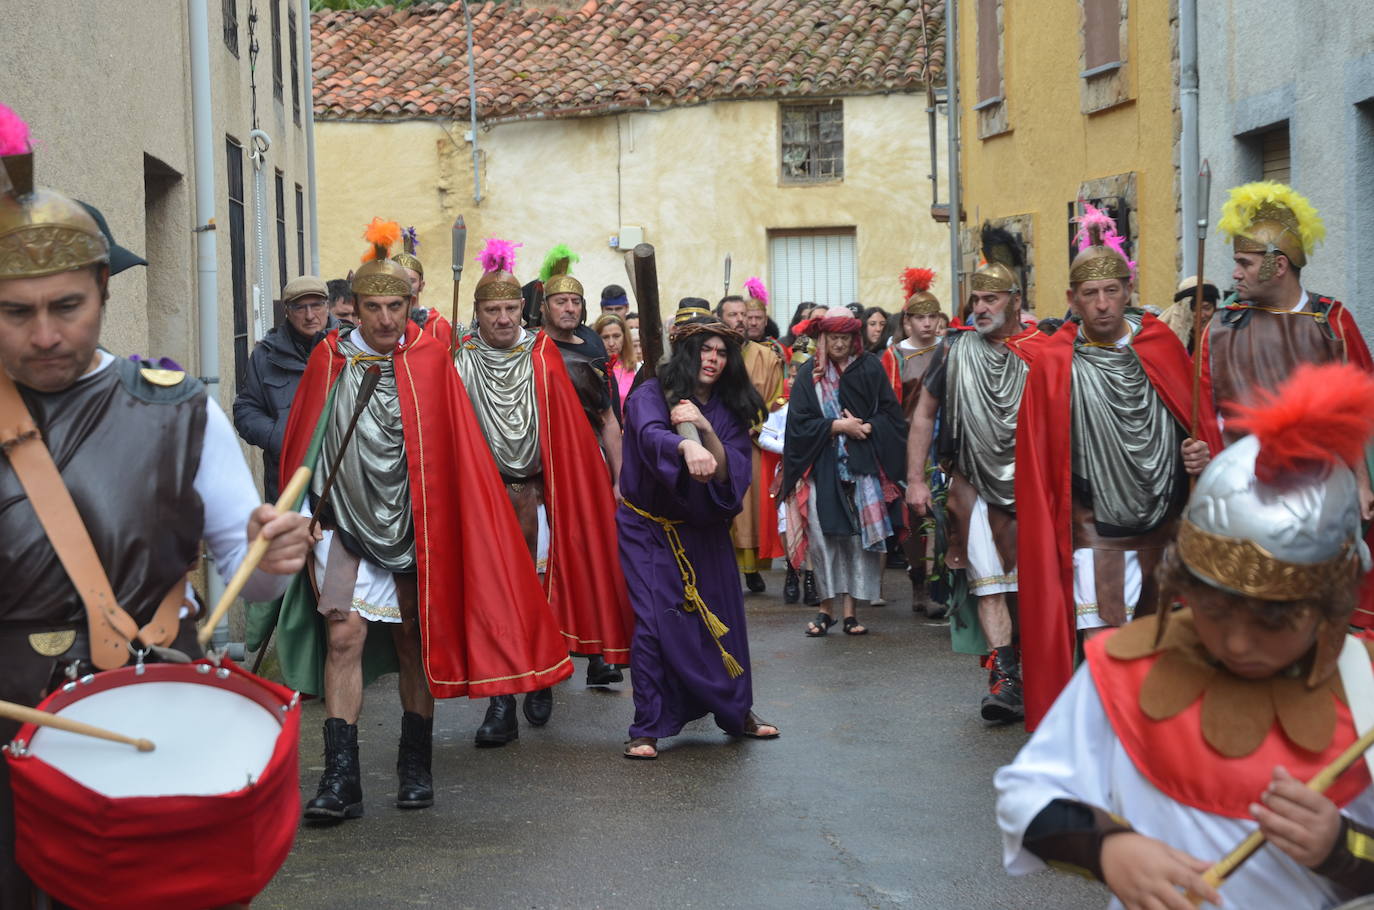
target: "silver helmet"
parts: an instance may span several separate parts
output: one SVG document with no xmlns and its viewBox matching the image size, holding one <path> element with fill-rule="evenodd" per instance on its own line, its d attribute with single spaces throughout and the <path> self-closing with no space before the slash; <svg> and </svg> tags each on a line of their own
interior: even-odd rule
<svg viewBox="0 0 1374 910">
<path fill-rule="evenodd" d="M 1327 464 L 1304 476 L 1288 476 L 1281 487 L 1268 484 L 1257 478 L 1256 463 L 1261 447 L 1259 438 L 1251 434 L 1234 443 L 1213 459 L 1201 476 L 1185 510 L 1178 537 L 1178 552 L 1186 567 L 1202 581 L 1235 594 L 1273 601 L 1302 600 L 1343 578 L 1352 579 L 1356 562 L 1366 571 L 1370 565 L 1369 551 L 1360 537 L 1360 516 L 1355 475 L 1345 464 Z"/>
</svg>

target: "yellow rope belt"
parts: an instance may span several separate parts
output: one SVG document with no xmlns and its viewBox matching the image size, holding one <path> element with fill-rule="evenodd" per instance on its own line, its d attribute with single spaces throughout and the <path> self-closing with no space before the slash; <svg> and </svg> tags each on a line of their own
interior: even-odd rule
<svg viewBox="0 0 1374 910">
<path fill-rule="evenodd" d="M 392 359 L 391 355 L 371 355 L 363 353 L 359 353 L 349 358 L 349 365 L 356 365 L 360 363 L 385 362 Z"/>
<path fill-rule="evenodd" d="M 695 568 L 687 556 L 676 526 L 682 522 L 663 518 L 644 511 L 627 500 L 622 500 L 624 505 L 640 516 L 656 523 L 662 528 L 678 565 L 684 587 L 684 609 L 699 615 L 720 651 L 723 663 L 730 677 L 736 678 L 743 674 L 743 667 L 722 645 L 720 639 L 729 632 L 729 628 L 707 607 L 698 590 Z"/>
</svg>

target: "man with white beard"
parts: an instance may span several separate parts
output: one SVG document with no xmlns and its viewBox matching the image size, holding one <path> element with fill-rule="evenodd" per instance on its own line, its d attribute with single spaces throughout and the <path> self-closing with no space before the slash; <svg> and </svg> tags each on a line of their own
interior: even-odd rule
<svg viewBox="0 0 1374 910">
<path fill-rule="evenodd" d="M 967 569 L 970 592 L 977 598 L 979 622 L 992 654 L 988 694 L 982 700 L 981 715 L 987 721 L 1008 722 L 1020 719 L 1024 713 L 1018 653 L 1014 643 L 1013 607 L 1017 589 L 1014 478 L 1016 422 L 1025 381 L 1035 349 L 1046 340 L 1034 327 L 1022 330 L 1017 316 L 1022 306 L 1021 252 L 1018 242 L 1004 230 L 983 228 L 984 264 L 971 276 L 971 331 L 950 332 L 929 366 L 912 419 L 908 445 L 907 503 L 917 516 L 929 513 L 933 499 L 923 470 L 933 441 L 938 463 L 951 478 L 947 504 L 950 522 L 946 564 L 952 569 Z M 939 438 L 933 438 L 938 414 Z"/>
</svg>

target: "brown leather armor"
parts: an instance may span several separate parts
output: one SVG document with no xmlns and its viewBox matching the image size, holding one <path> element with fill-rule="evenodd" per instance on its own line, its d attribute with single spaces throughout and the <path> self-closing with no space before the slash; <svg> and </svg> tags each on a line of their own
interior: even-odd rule
<svg viewBox="0 0 1374 910">
<path fill-rule="evenodd" d="M 189 377 L 173 387 L 158 387 L 143 379 L 136 364 L 119 358 L 107 368 L 56 394 L 20 390 L 84 521 L 119 604 L 141 625 L 150 621 L 162 598 L 197 559 L 203 527 L 203 504 L 193 485 L 200 461 L 206 421 L 205 388 Z M 83 603 L 49 542 L 8 461 L 0 460 L 0 579 L 0 626 L 15 624 L 49 625 L 85 622 Z"/>
</svg>

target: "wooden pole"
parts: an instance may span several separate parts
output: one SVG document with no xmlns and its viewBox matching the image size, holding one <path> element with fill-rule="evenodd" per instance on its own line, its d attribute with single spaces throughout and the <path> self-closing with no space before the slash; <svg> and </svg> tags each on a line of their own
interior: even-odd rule
<svg viewBox="0 0 1374 910">
<path fill-rule="evenodd" d="M 1371 728 L 1328 765 L 1315 775 L 1307 784 L 1308 788 L 1319 794 L 1325 792 L 1337 778 L 1361 759 L 1365 752 L 1374 747 L 1374 728 Z M 1204 873 L 1204 880 L 1214 888 L 1218 887 L 1247 860 L 1256 853 L 1265 842 L 1265 838 L 1261 830 L 1256 830 L 1233 850 Z M 1199 905 L 1201 900 L 1193 896 L 1194 905 Z"/>
<path fill-rule="evenodd" d="M 261 561 L 271 543 L 260 534 L 251 544 L 243 561 L 227 585 L 221 597 L 197 637 L 201 648 L 206 649 L 215 629 Z M 310 467 L 301 466 L 291 478 L 274 506 L 279 513 L 288 512 L 304 492 L 312 474 Z"/>
<path fill-rule="evenodd" d="M 154 752 L 155 744 L 148 739 L 131 737 L 102 728 L 47 712 L 6 701 L 0 701 L 0 716 L 22 723 L 31 723 L 76 734 L 122 743 L 134 746 L 141 752 Z"/>
<path fill-rule="evenodd" d="M 1204 263 L 1205 245 L 1208 222 L 1208 210 L 1211 176 L 1209 161 L 1204 160 L 1199 176 L 1198 222 L 1197 227 L 1197 271 L 1193 302 L 1193 326 L 1192 339 L 1194 367 L 1193 375 L 1190 437 L 1195 440 L 1199 439 L 1200 425 L 1201 379 L 1203 361 L 1202 354 L 1202 334 L 1203 330 L 1202 313 L 1204 278 Z"/>
</svg>

